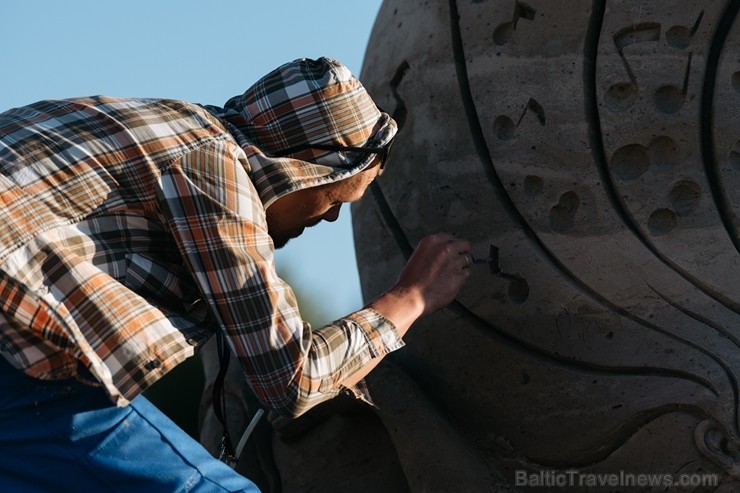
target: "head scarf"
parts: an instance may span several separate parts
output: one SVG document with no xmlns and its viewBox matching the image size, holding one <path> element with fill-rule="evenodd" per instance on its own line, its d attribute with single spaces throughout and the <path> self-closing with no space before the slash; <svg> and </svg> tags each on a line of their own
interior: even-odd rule
<svg viewBox="0 0 740 493">
<path fill-rule="evenodd" d="M 323 57 L 315 60 L 303 58 L 284 64 L 261 78 L 243 94 L 227 101 L 223 108 L 206 107 L 228 124 L 232 133 L 246 153 L 250 167 L 248 171 L 263 203 L 267 207 L 283 195 L 302 189 L 343 180 L 367 168 L 377 157 L 373 153 L 349 153 L 308 149 L 287 157 L 275 157 L 282 150 L 306 143 L 351 146 L 383 147 L 390 143 L 397 131 L 396 123 L 388 114 L 379 110 L 363 86 L 344 65 L 333 59 Z"/>
</svg>

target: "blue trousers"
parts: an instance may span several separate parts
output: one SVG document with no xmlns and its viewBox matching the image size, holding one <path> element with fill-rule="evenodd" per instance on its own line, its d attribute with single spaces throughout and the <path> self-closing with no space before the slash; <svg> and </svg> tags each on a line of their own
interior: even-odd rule
<svg viewBox="0 0 740 493">
<path fill-rule="evenodd" d="M 113 405 L 102 389 L 87 386 L 74 380 L 47 382 L 29 377 L 14 368 L 0 355 L 0 491 L 5 493 L 154 492 L 239 492 L 260 493 L 255 485 L 212 456 L 200 445 L 142 396 L 135 398 L 129 406 L 120 408 Z"/>
</svg>

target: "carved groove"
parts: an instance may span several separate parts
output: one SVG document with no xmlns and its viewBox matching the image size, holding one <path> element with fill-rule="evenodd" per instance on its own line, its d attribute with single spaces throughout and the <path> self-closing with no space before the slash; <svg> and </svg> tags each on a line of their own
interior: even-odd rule
<svg viewBox="0 0 740 493">
<path fill-rule="evenodd" d="M 734 23 L 740 8 L 740 1 L 734 0 L 728 3 L 711 43 L 707 60 L 702 93 L 700 121 L 701 143 L 701 151 L 705 166 L 704 170 L 709 181 L 711 193 L 721 221 L 738 253 L 740 253 L 740 235 L 736 227 L 737 219 L 730 202 L 720 185 L 718 165 L 713 148 L 713 112 L 712 107 L 716 81 L 716 74 L 723 45 Z"/>
</svg>

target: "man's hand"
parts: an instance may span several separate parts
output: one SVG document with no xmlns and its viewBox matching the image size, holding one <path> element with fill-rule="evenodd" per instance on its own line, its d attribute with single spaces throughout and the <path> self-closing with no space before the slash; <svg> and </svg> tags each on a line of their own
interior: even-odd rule
<svg viewBox="0 0 740 493">
<path fill-rule="evenodd" d="M 443 233 L 429 236 L 422 239 L 403 270 L 394 289 L 407 293 L 411 296 L 417 294 L 423 307 L 420 316 L 427 315 L 449 304 L 456 297 L 468 278 L 472 261 L 469 252 L 470 246 L 468 241 L 456 238 L 449 234 Z"/>
<path fill-rule="evenodd" d="M 375 309 L 395 324 L 402 335 L 416 319 L 442 308 L 454 300 L 468 278 L 472 261 L 469 251 L 469 242 L 445 233 L 441 233 L 428 236 L 422 239 L 407 263 L 394 287 L 374 301 L 370 306 Z"/>
</svg>

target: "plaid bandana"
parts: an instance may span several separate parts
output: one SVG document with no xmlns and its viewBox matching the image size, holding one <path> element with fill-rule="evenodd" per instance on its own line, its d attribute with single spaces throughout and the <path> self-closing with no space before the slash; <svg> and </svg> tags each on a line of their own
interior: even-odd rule
<svg viewBox="0 0 740 493">
<path fill-rule="evenodd" d="M 262 78 L 243 94 L 228 100 L 223 108 L 207 106 L 208 110 L 228 123 L 232 133 L 247 155 L 251 169 L 250 175 L 265 207 L 289 192 L 345 179 L 365 169 L 375 158 L 375 154 L 363 154 L 358 157 L 330 151 L 305 150 L 297 155 L 300 159 L 273 157 L 282 150 L 305 143 L 350 146 L 382 147 L 390 143 L 397 131 L 396 123 L 389 115 L 379 110 L 362 85 L 343 64 L 331 58 L 320 58 L 316 60 L 300 59 L 282 65 Z"/>
</svg>

